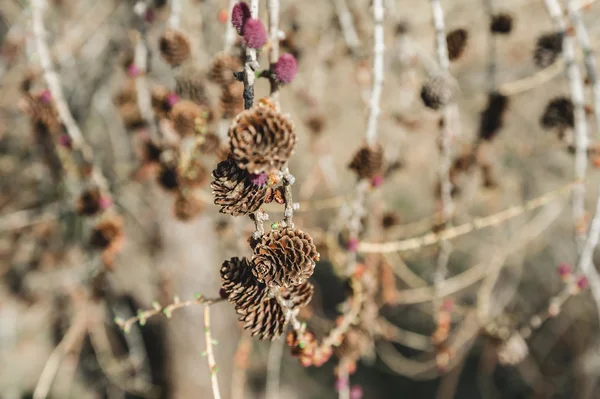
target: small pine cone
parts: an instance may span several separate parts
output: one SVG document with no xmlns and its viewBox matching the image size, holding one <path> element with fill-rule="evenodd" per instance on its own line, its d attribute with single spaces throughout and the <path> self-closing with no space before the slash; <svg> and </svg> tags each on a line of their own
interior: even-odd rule
<svg viewBox="0 0 600 399">
<path fill-rule="evenodd" d="M 446 39 L 448 50 L 448 56 L 450 61 L 453 61 L 461 57 L 466 47 L 468 39 L 468 31 L 464 29 L 460 28 L 452 31 L 447 34 Z"/>
<path fill-rule="evenodd" d="M 313 274 L 315 265 L 320 256 L 310 236 L 300 230 L 287 228 L 279 230 L 274 230 L 263 236 L 262 240 L 254 249 L 254 254 L 252 258 L 252 271 L 258 281 L 266 284 L 287 287 L 300 285 Z"/>
<path fill-rule="evenodd" d="M 232 157 L 240 167 L 256 174 L 263 172 L 269 173 L 280 169 L 288 160 L 294 151 L 297 139 L 294 125 L 288 117 L 276 111 L 263 107 L 255 107 L 239 114 L 234 120 L 229 130 Z"/>
<path fill-rule="evenodd" d="M 97 249 L 106 250 L 117 245 L 123 236 L 122 226 L 123 222 L 122 218 L 118 216 L 111 216 L 100 221 L 94 228 L 91 233 L 90 240 L 89 242 L 92 247 Z"/>
<path fill-rule="evenodd" d="M 381 222 L 383 229 L 389 229 L 399 224 L 400 222 L 400 217 L 396 212 L 392 211 L 389 211 L 384 213 L 382 217 Z"/>
<path fill-rule="evenodd" d="M 437 75 L 430 78 L 423 86 L 421 90 L 421 98 L 426 106 L 432 109 L 437 110 L 451 102 L 454 94 L 452 85 L 448 78 L 441 75 Z"/>
<path fill-rule="evenodd" d="M 187 221 L 193 218 L 201 213 L 204 208 L 203 202 L 195 198 L 189 198 L 181 194 L 177 194 L 173 207 L 174 213 L 177 219 L 181 221 Z"/>
<path fill-rule="evenodd" d="M 207 76 L 210 81 L 223 87 L 226 87 L 236 82 L 236 80 L 233 73 L 242 70 L 242 64 L 238 58 L 226 53 L 219 53 L 213 58 L 211 66 Z"/>
<path fill-rule="evenodd" d="M 507 35 L 512 31 L 513 25 L 513 16 L 507 13 L 498 13 L 500 14 L 493 15 L 490 24 L 490 31 L 495 34 L 503 34 Z"/>
<path fill-rule="evenodd" d="M 221 115 L 221 119 L 230 119 L 235 117 L 239 114 L 244 111 L 244 105 L 243 92 L 244 88 L 242 82 L 233 82 L 233 83 L 223 88 L 219 100 L 219 104 Z"/>
<path fill-rule="evenodd" d="M 521 335 L 517 333 L 513 333 L 506 341 L 502 343 L 498 349 L 498 360 L 500 364 L 507 365 L 515 365 L 521 362 L 526 358 L 529 353 L 528 345 L 524 339 Z"/>
<path fill-rule="evenodd" d="M 146 140 L 143 144 L 142 151 L 142 155 L 141 157 L 144 163 L 148 163 L 150 164 L 155 163 L 159 163 L 162 152 L 161 146 L 152 140 Z"/>
<path fill-rule="evenodd" d="M 114 96 L 113 101 L 114 104 L 119 107 L 129 103 L 137 103 L 137 93 L 135 84 L 135 80 L 129 78 L 119 92 Z"/>
<path fill-rule="evenodd" d="M 202 154 L 208 155 L 212 155 L 216 153 L 221 145 L 221 140 L 217 134 L 213 133 L 208 133 L 202 137 L 202 142 L 199 144 L 198 149 Z"/>
<path fill-rule="evenodd" d="M 546 68 L 553 64 L 556 61 L 563 50 L 563 35 L 560 33 L 551 33 L 540 36 L 537 40 L 534 52 L 534 60 L 536 65 L 540 68 Z"/>
<path fill-rule="evenodd" d="M 97 214 L 102 210 L 101 201 L 102 196 L 99 187 L 95 187 L 84 190 L 77 199 L 76 204 L 76 211 L 79 215 L 83 215 L 92 216 Z"/>
<path fill-rule="evenodd" d="M 165 87 L 161 86 L 153 86 L 151 90 L 151 99 L 152 107 L 156 115 L 161 119 L 166 118 L 171 110 L 175 102 L 173 101 L 176 96 Z"/>
<path fill-rule="evenodd" d="M 337 357 L 344 358 L 356 362 L 362 357 L 369 354 L 372 350 L 373 346 L 373 340 L 369 333 L 364 329 L 360 327 L 351 327 L 344 335 L 341 344 L 335 350 Z"/>
<path fill-rule="evenodd" d="M 220 162 L 226 160 L 230 158 L 231 152 L 230 146 L 229 143 L 222 143 L 216 151 L 215 156 L 216 154 L 217 161 Z"/>
<path fill-rule="evenodd" d="M 205 78 L 201 66 L 194 62 L 187 62 L 181 66 L 175 77 L 176 85 L 175 92 L 180 98 L 190 100 L 201 105 L 208 105 L 208 98 L 206 93 Z"/>
<path fill-rule="evenodd" d="M 541 126 L 546 129 L 550 129 L 557 128 L 562 130 L 574 127 L 574 107 L 572 102 L 569 98 L 563 97 L 556 97 L 549 102 L 540 120 Z"/>
<path fill-rule="evenodd" d="M 299 285 L 287 288 L 282 288 L 282 295 L 284 299 L 290 301 L 292 309 L 301 308 L 307 306 L 311 302 L 314 292 L 314 286 L 307 281 L 306 281 Z"/>
<path fill-rule="evenodd" d="M 26 94 L 25 99 L 25 111 L 30 118 L 32 125 L 36 126 L 36 131 L 45 132 L 52 134 L 58 134 L 62 129 L 62 125 L 59 118 L 58 113 L 50 94 L 49 90 L 44 90 L 34 95 Z"/>
<path fill-rule="evenodd" d="M 184 33 L 174 29 L 168 28 L 159 39 L 159 46 L 160 52 L 164 60 L 170 65 L 174 67 L 181 65 L 182 63 L 190 58 L 191 50 L 191 46 L 189 40 Z"/>
<path fill-rule="evenodd" d="M 205 108 L 189 100 L 183 100 L 177 102 L 173 107 L 169 115 L 171 121 L 172 121 L 174 130 L 181 136 L 185 136 L 194 135 L 196 132 L 196 126 L 208 117 L 208 110 Z"/>
<path fill-rule="evenodd" d="M 177 190 L 180 186 L 180 180 L 178 168 L 178 160 L 176 154 L 170 151 L 167 153 L 164 152 L 162 153 L 157 176 L 157 181 L 161 187 L 168 191 L 173 191 Z"/>
<path fill-rule="evenodd" d="M 325 127 L 326 121 L 325 115 L 318 113 L 316 113 L 309 116 L 305 121 L 305 123 L 313 135 L 318 136 L 322 133 Z"/>
<path fill-rule="evenodd" d="M 141 112 L 136 102 L 132 103 L 127 103 L 123 105 L 118 108 L 118 112 L 121 118 L 126 129 L 131 131 L 136 129 L 145 127 L 147 125 L 141 114 Z"/>
<path fill-rule="evenodd" d="M 213 179 L 211 186 L 213 192 L 215 205 L 220 206 L 220 212 L 234 216 L 245 215 L 257 211 L 264 202 L 267 191 L 265 187 L 260 187 L 252 183 L 248 172 L 239 168 L 236 163 L 230 158 L 220 162 L 212 173 Z"/>
<path fill-rule="evenodd" d="M 486 108 L 481 115 L 479 131 L 479 137 L 484 140 L 490 141 L 494 139 L 501 128 L 502 128 L 503 124 L 504 115 L 508 107 L 509 98 L 499 93 L 490 93 L 488 97 L 488 103 Z"/>
<path fill-rule="evenodd" d="M 370 146 L 365 144 L 354 155 L 351 162 L 348 166 L 350 170 L 354 171 L 359 179 L 372 179 L 373 177 L 381 175 L 383 171 L 384 162 L 383 153 L 383 148 L 378 144 L 374 146 Z"/>
</svg>

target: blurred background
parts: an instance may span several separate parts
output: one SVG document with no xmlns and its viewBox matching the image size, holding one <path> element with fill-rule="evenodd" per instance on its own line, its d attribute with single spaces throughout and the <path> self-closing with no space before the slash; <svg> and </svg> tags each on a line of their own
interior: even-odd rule
<svg viewBox="0 0 600 399">
<path fill-rule="evenodd" d="M 590 139 L 584 218 L 574 227 L 569 184 L 574 181 L 573 107 L 558 111 L 568 121 L 550 126 L 541 122 L 552 99 L 571 96 L 560 49 L 556 61 L 535 65 L 541 36 L 557 32 L 542 0 L 441 0 L 447 32 L 461 30 L 460 53 L 448 68 L 456 84 L 453 121 L 441 120 L 442 112 L 424 106 L 421 87 L 439 70 L 429 1 L 384 0 L 385 63 L 378 140 L 383 146 L 386 169 L 379 187 L 368 190 L 361 242 L 409 240 L 440 228 L 439 199 L 440 128 L 450 124 L 455 212 L 451 223 L 457 227 L 516 206 L 516 214 L 451 240 L 444 293 L 438 298 L 433 287 L 439 252 L 438 244 L 382 254 L 358 254 L 360 262 L 376 265 L 371 326 L 360 331 L 322 367 L 303 367 L 289 352 L 283 337 L 270 343 L 251 338 L 239 325 L 233 307 L 225 302 L 211 306 L 214 347 L 222 398 L 334 398 L 340 389 L 336 368 L 345 348 L 357 359 L 356 370 L 349 378 L 353 398 L 600 398 L 600 354 L 597 306 L 576 266 L 578 258 L 574 229 L 586 231 L 598 196 L 600 152 L 591 81 L 569 14 L 564 14 L 584 86 L 586 118 Z M 95 195 L 90 164 L 76 156 L 60 132 L 49 141 L 38 134 L 47 88 L 33 22 L 35 14 L 31 0 L 1 0 L 0 5 L 0 399 L 57 398 L 212 398 L 201 304 L 176 311 L 170 319 L 158 315 L 124 334 L 114 320 L 135 317 L 137 310 L 194 298 L 196 292 L 211 298 L 219 296 L 221 263 L 230 257 L 251 255 L 246 241 L 255 229 L 250 218 L 223 216 L 212 202 L 208 176 L 221 157 L 219 141 L 241 104 L 225 97 L 209 76 L 214 57 L 225 49 L 230 5 L 229 0 L 181 0 L 180 29 L 188 35 L 199 76 L 204 104 L 211 114 L 205 129 L 218 141 L 199 160 L 205 178 L 191 203 L 179 204 L 161 165 L 152 165 L 152 129 L 158 129 L 181 150 L 187 142 L 178 138 L 176 121 L 160 107 L 160 93 L 172 93 L 184 71 L 171 68 L 160 54 L 159 41 L 169 23 L 169 1 L 102 0 L 49 0 L 42 10 L 48 48 L 66 103 L 112 196 Z M 312 303 L 299 316 L 318 337 L 333 328 L 351 291 L 340 269 L 348 259 L 348 226 L 358 180 L 347 167 L 366 134 L 372 76 L 373 32 L 372 3 L 368 0 L 281 0 L 281 53 L 292 53 L 298 61 L 298 76 L 281 89 L 281 109 L 294 120 L 299 142 L 289 167 L 296 178 L 293 198 L 301 204 L 294 218 L 296 226 L 312 235 L 322 257 L 310 281 L 316 286 Z M 508 99 L 501 125 L 492 140 L 481 140 L 481 117 L 492 90 Z M 600 3 L 567 0 L 586 26 L 593 52 L 600 43 Z M 152 95 L 154 118 L 151 127 L 139 107 L 134 88 L 141 76 Z M 115 248 L 98 245 L 93 237 L 100 221 L 113 220 Z M 490 32 L 492 18 L 501 14 L 510 19 L 508 33 Z M 450 339 L 437 342 L 434 334 L 444 328 L 439 314 L 449 316 Z M 519 206 L 551 192 L 550 201 L 529 211 Z M 149 47 L 143 70 L 135 53 L 140 40 Z M 270 203 L 264 207 L 274 221 L 282 218 L 283 207 Z M 269 95 L 268 79 L 257 79 L 256 98 Z M 101 218 L 92 206 L 109 207 L 117 219 Z M 267 381 L 280 372 L 279 388 L 267 394 Z M 262 67 L 268 65 L 266 49 L 258 56 Z M 261 0 L 261 17 L 266 22 L 266 7 Z"/>
</svg>

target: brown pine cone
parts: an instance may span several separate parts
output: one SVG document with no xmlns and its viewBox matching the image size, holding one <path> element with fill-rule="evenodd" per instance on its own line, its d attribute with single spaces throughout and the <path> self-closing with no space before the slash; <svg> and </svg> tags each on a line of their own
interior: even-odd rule
<svg viewBox="0 0 600 399">
<path fill-rule="evenodd" d="M 546 129 L 552 129 L 556 128 L 562 130 L 574 127 L 575 120 L 574 119 L 574 106 L 572 101 L 566 97 L 556 97 L 548 103 L 540 120 L 542 127 Z"/>
<path fill-rule="evenodd" d="M 62 124 L 60 121 L 59 116 L 53 101 L 48 91 L 45 90 L 34 95 L 26 94 L 25 99 L 25 111 L 30 118 L 32 125 L 36 126 L 36 131 L 45 132 L 52 134 L 58 134 L 62 129 Z"/>
<path fill-rule="evenodd" d="M 384 162 L 383 155 L 383 148 L 378 144 L 374 146 L 370 146 L 365 144 L 357 151 L 348 167 L 357 174 L 359 179 L 371 179 L 376 176 L 381 175 L 383 171 Z"/>
<path fill-rule="evenodd" d="M 244 88 L 242 82 L 234 82 L 229 85 L 223 87 L 219 100 L 219 104 L 221 115 L 221 119 L 230 119 L 235 117 L 239 114 L 244 111 L 244 105 L 243 92 Z"/>
<path fill-rule="evenodd" d="M 466 47 L 468 39 L 468 31 L 462 29 L 456 29 L 452 31 L 447 34 L 446 39 L 448 50 L 448 56 L 450 61 L 453 61 L 461 57 Z"/>
<path fill-rule="evenodd" d="M 98 214 L 102 208 L 101 203 L 101 190 L 97 187 L 93 187 L 87 189 L 83 191 L 77 199 L 76 204 L 76 210 L 78 214 L 83 215 L 92 216 Z"/>
<path fill-rule="evenodd" d="M 257 211 L 263 203 L 267 192 L 267 188 L 253 183 L 252 176 L 246 171 L 239 168 L 235 161 L 230 158 L 220 162 L 212 173 L 213 179 L 211 186 L 213 192 L 215 205 L 221 206 L 220 212 L 234 216 L 243 215 Z"/>
<path fill-rule="evenodd" d="M 315 136 L 319 136 L 323 131 L 325 127 L 326 123 L 326 118 L 324 114 L 320 113 L 314 113 L 308 117 L 305 121 L 305 123 L 309 129 L 311 133 Z"/>
<path fill-rule="evenodd" d="M 103 250 L 106 250 L 118 243 L 123 236 L 122 226 L 123 222 L 122 218 L 118 216 L 111 216 L 102 220 L 96 225 L 92 231 L 89 242 L 92 247 Z"/>
<path fill-rule="evenodd" d="M 178 168 L 178 159 L 177 154 L 173 151 L 164 151 L 161 155 L 157 177 L 157 181 L 161 187 L 168 191 L 174 191 L 178 189 L 180 185 L 180 178 Z"/>
<path fill-rule="evenodd" d="M 147 125 L 141 114 L 141 112 L 136 102 L 131 102 L 124 104 L 118 108 L 118 112 L 122 120 L 124 125 L 127 130 L 133 130 L 139 128 L 145 127 Z"/>
<path fill-rule="evenodd" d="M 319 255 L 311 237 L 302 230 L 286 228 L 279 230 L 273 230 L 262 237 L 262 241 L 255 247 L 252 262 L 253 266 L 252 271 L 257 280 L 271 286 L 275 285 L 285 287 L 296 286 L 301 284 L 313 274 L 315 262 L 319 260 Z"/>
<path fill-rule="evenodd" d="M 534 52 L 534 63 L 540 68 L 546 68 L 552 65 L 559 57 L 563 50 L 563 37 L 561 33 L 551 33 L 540 36 L 537 40 Z"/>
<path fill-rule="evenodd" d="M 495 34 L 503 34 L 507 35 L 512 31 L 513 25 L 513 15 L 506 13 L 500 13 L 492 16 L 490 24 L 490 31 Z"/>
<path fill-rule="evenodd" d="M 180 98 L 190 100 L 201 105 L 209 105 L 205 84 L 205 78 L 201 66 L 194 62 L 187 62 L 181 66 L 175 77 L 176 84 L 175 91 Z"/>
<path fill-rule="evenodd" d="M 169 115 L 170 120 L 172 121 L 174 130 L 181 136 L 186 136 L 196 134 L 196 125 L 202 125 L 208 116 L 208 109 L 197 104 L 189 100 L 183 100 L 177 102 L 173 107 Z"/>
<path fill-rule="evenodd" d="M 129 103 L 137 103 L 137 93 L 134 79 L 128 79 L 123 86 L 119 92 L 114 96 L 113 100 L 114 104 L 118 106 L 122 106 Z"/>
<path fill-rule="evenodd" d="M 215 154 L 221 145 L 221 141 L 219 137 L 214 133 L 208 133 L 202 136 L 202 141 L 198 147 L 199 151 L 203 154 L 207 155 L 211 155 Z"/>
<path fill-rule="evenodd" d="M 387 230 L 399 224 L 401 219 L 399 215 L 394 211 L 386 211 L 382 216 L 381 222 L 383 229 Z"/>
<path fill-rule="evenodd" d="M 203 202 L 195 198 L 189 198 L 179 193 L 176 197 L 173 207 L 174 213 L 177 219 L 181 221 L 187 221 L 193 218 L 202 212 L 204 208 Z"/>
<path fill-rule="evenodd" d="M 162 119 L 166 118 L 168 114 L 171 110 L 173 106 L 170 100 L 170 96 L 172 93 L 165 87 L 157 85 L 152 87 L 151 92 L 151 99 L 152 107 L 154 111 L 158 118 Z"/>
<path fill-rule="evenodd" d="M 194 151 L 192 155 L 192 159 L 189 160 L 185 166 L 179 168 L 178 174 L 180 184 L 186 187 L 201 187 L 208 181 L 209 175 L 201 160 L 201 156 L 198 152 Z"/>
<path fill-rule="evenodd" d="M 210 69 L 207 76 L 210 81 L 219 85 L 222 87 L 226 87 L 236 82 L 236 80 L 233 73 L 242 70 L 242 64 L 238 58 L 223 52 L 218 54 L 213 58 Z"/>
<path fill-rule="evenodd" d="M 494 139 L 501 128 L 502 128 L 504 120 L 504 116 L 508 108 L 509 98 L 499 93 L 490 93 L 488 96 L 488 103 L 486 109 L 482 112 L 480 121 L 479 132 L 479 137 L 484 140 L 490 141 Z"/>
<path fill-rule="evenodd" d="M 422 86 L 421 95 L 422 100 L 426 106 L 432 109 L 437 110 L 451 102 L 454 94 L 452 85 L 447 78 L 441 75 L 437 75 L 432 77 Z"/>
<path fill-rule="evenodd" d="M 282 334 L 287 323 L 284 312 L 275 298 L 270 297 L 268 287 L 256 280 L 252 273 L 252 267 L 247 258 L 239 258 L 235 257 L 223 263 L 220 271 L 222 280 L 221 295 L 234 305 L 240 321 L 244 323 L 244 328 L 250 330 L 252 336 L 258 336 L 261 340 L 275 338 Z M 292 303 L 291 310 L 304 306 L 311 300 L 313 289 L 311 283 L 305 283 L 299 286 L 282 291 L 282 297 Z"/>
<path fill-rule="evenodd" d="M 262 107 L 255 107 L 239 114 L 234 120 L 229 130 L 229 134 L 232 156 L 241 168 L 246 169 L 251 173 L 272 172 L 281 168 L 288 160 L 294 151 L 297 139 L 294 126 L 288 117 L 278 112 Z"/>
<path fill-rule="evenodd" d="M 191 54 L 191 46 L 189 40 L 183 32 L 174 29 L 168 28 L 159 39 L 159 46 L 160 52 L 164 60 L 170 65 L 174 67 L 181 65 L 185 61 L 189 59 Z"/>
</svg>

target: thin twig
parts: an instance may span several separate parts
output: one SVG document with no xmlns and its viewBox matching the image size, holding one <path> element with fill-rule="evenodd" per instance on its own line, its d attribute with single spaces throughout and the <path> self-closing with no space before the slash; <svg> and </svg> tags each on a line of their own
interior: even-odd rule
<svg viewBox="0 0 600 399">
<path fill-rule="evenodd" d="M 267 0 L 268 15 L 270 44 L 269 55 L 269 60 L 271 71 L 273 69 L 279 58 L 279 21 L 280 7 L 279 0 Z M 270 95 L 277 110 L 279 110 L 280 106 L 279 95 L 279 85 L 273 73 L 271 72 L 269 76 L 270 88 Z"/>
<path fill-rule="evenodd" d="M 250 356 L 252 349 L 252 341 L 249 335 L 245 334 L 241 334 L 239 340 L 234 360 L 231 387 L 231 399 L 245 399 L 246 375 Z"/>
<path fill-rule="evenodd" d="M 214 298 L 212 299 L 206 298 L 201 295 L 197 295 L 196 299 L 190 300 L 182 301 L 176 296 L 173 303 L 163 307 L 157 302 L 153 302 L 153 309 L 149 310 L 138 310 L 137 315 L 128 319 L 124 320 L 119 317 L 115 318 L 115 322 L 124 332 L 128 333 L 134 324 L 139 322 L 142 326 L 146 324 L 147 320 L 157 315 L 161 314 L 170 319 L 174 311 L 191 306 L 200 304 L 204 304 L 208 306 L 223 301 L 223 298 Z"/>
<path fill-rule="evenodd" d="M 282 338 L 271 342 L 269 348 L 267 367 L 266 399 L 278 399 L 280 396 L 280 372 L 285 342 Z"/>
<path fill-rule="evenodd" d="M 214 399 L 221 399 L 219 388 L 217 375 L 218 371 L 214 355 L 213 344 L 213 340 L 211 335 L 210 324 L 210 306 L 205 304 L 204 311 L 204 329 L 206 345 L 206 353 L 209 367 L 209 371 L 211 379 L 211 385 Z"/>
<path fill-rule="evenodd" d="M 369 117 L 365 139 L 368 145 L 374 145 L 376 141 L 379 117 L 381 112 L 380 106 L 383 82 L 384 80 L 384 54 L 385 50 L 383 22 L 384 14 L 383 0 L 373 0 L 373 7 L 374 29 L 374 37 L 373 74 L 373 83 L 370 98 Z"/>
<path fill-rule="evenodd" d="M 587 159 L 588 137 L 584 98 L 583 83 L 580 70 L 575 60 L 574 41 L 567 29 L 567 25 L 563 16 L 563 11 L 558 0 L 544 0 L 546 5 L 547 10 L 554 23 L 557 33 L 561 34 L 563 38 L 562 50 L 566 65 L 566 72 L 574 108 L 575 126 L 575 175 L 577 183 L 573 191 L 573 213 L 575 229 L 576 242 L 580 253 L 585 239 L 585 228 L 581 228 L 584 222 L 585 212 L 585 188 L 584 183 L 587 166 Z"/>
<path fill-rule="evenodd" d="M 355 28 L 352 15 L 345 0 L 332 0 L 344 38 L 349 49 L 354 55 L 358 55 L 361 43 Z"/>
<path fill-rule="evenodd" d="M 555 199 L 572 191 L 576 185 L 574 182 L 567 185 L 535 198 L 521 205 L 516 205 L 494 214 L 483 217 L 476 218 L 468 222 L 461 225 L 443 230 L 437 233 L 433 232 L 428 233 L 421 236 L 403 240 L 381 243 L 360 242 L 358 252 L 368 253 L 377 252 L 382 253 L 408 251 L 417 249 L 440 242 L 442 240 L 447 240 L 456 238 L 469 233 L 473 231 L 497 225 L 512 218 L 516 217 L 526 212 L 534 210 L 547 204 Z"/>
<path fill-rule="evenodd" d="M 180 25 L 182 10 L 183 9 L 182 5 L 181 0 L 170 0 L 171 6 L 171 12 L 169 18 L 167 22 L 167 26 L 174 29 L 178 29 Z"/>
<path fill-rule="evenodd" d="M 246 46 L 246 58 L 244 68 L 243 82 L 244 84 L 244 91 L 243 95 L 244 99 L 244 109 L 250 109 L 254 102 L 254 84 L 256 76 L 255 75 L 256 70 L 260 67 L 257 58 L 257 50 Z M 251 0 L 249 5 L 251 13 L 251 17 L 254 19 L 258 18 L 259 0 Z"/>
</svg>

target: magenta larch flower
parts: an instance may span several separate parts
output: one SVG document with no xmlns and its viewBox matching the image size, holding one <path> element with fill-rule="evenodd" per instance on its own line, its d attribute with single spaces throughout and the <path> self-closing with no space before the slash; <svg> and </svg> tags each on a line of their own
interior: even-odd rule
<svg viewBox="0 0 600 399">
<path fill-rule="evenodd" d="M 338 378 L 335 383 L 335 390 L 339 392 L 340 391 L 348 387 L 349 382 L 347 378 Z"/>
<path fill-rule="evenodd" d="M 130 77 L 137 77 L 140 73 L 141 72 L 140 68 L 135 65 L 136 64 L 130 64 L 128 68 L 128 73 Z"/>
<path fill-rule="evenodd" d="M 587 288 L 589 285 L 589 281 L 587 277 L 585 276 L 580 276 L 577 280 L 577 287 L 581 290 L 587 289 Z"/>
<path fill-rule="evenodd" d="M 102 210 L 109 208 L 113 203 L 111 197 L 104 195 L 105 196 L 101 196 L 98 202 L 101 209 L 104 209 Z"/>
<path fill-rule="evenodd" d="M 353 237 L 348 240 L 347 247 L 348 251 L 352 252 L 356 252 L 358 250 L 359 242 L 358 238 Z"/>
<path fill-rule="evenodd" d="M 279 82 L 284 83 L 289 83 L 293 80 L 297 73 L 297 62 L 295 58 L 292 54 L 283 54 L 278 60 L 273 69 L 275 77 Z"/>
<path fill-rule="evenodd" d="M 558 274 L 562 277 L 566 277 L 570 275 L 571 273 L 571 267 L 570 265 L 566 263 L 563 263 L 558 266 Z"/>
<path fill-rule="evenodd" d="M 166 98 L 167 104 L 171 107 L 173 107 L 179 100 L 179 98 L 177 94 L 175 93 L 169 93 Z"/>
<path fill-rule="evenodd" d="M 381 186 L 383 184 L 384 180 L 383 176 L 379 175 L 372 178 L 371 183 L 372 187 L 376 188 Z"/>
<path fill-rule="evenodd" d="M 268 38 L 266 30 L 264 25 L 261 20 L 255 19 L 248 19 L 244 25 L 243 30 L 243 34 L 247 47 L 255 49 L 259 49 L 267 42 Z"/>
<path fill-rule="evenodd" d="M 41 92 L 40 96 L 40 100 L 44 103 L 48 103 L 51 101 L 52 97 L 50 90 L 46 89 L 45 89 Z"/>
<path fill-rule="evenodd" d="M 243 2 L 239 2 L 232 7 L 231 16 L 231 22 L 234 27 L 238 33 L 243 36 L 245 23 L 251 18 L 251 13 L 249 8 L 247 4 Z"/>
<path fill-rule="evenodd" d="M 261 174 L 250 174 L 249 177 L 250 180 L 255 186 L 262 187 L 266 185 L 269 179 L 267 174 L 263 172 L 259 173 Z"/>
<path fill-rule="evenodd" d="M 358 385 L 355 385 L 351 387 L 350 392 L 350 399 L 362 399 L 363 397 L 363 391 L 362 387 Z"/>
</svg>

